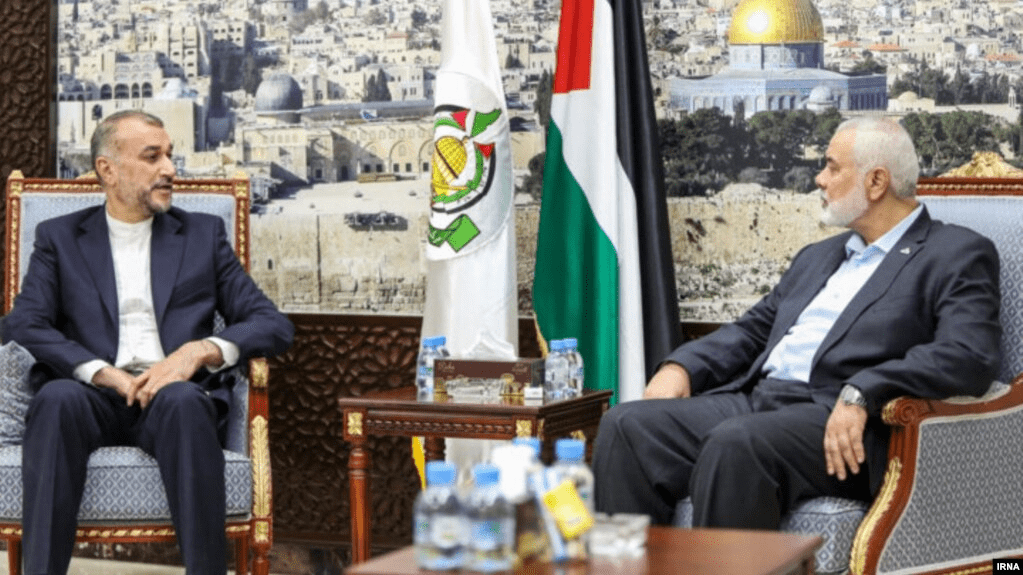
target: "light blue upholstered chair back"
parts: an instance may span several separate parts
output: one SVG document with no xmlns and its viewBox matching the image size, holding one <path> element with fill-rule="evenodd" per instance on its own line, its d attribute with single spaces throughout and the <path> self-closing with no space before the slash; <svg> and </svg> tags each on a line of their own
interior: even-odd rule
<svg viewBox="0 0 1023 575">
<path fill-rule="evenodd" d="M 1000 279 L 1002 302 L 1000 317 L 1003 330 L 1002 347 L 1003 358 L 998 378 L 1002 382 L 1011 382 L 1015 376 L 1023 372 L 1023 195 L 921 195 L 920 199 L 927 208 L 933 219 L 970 228 L 983 234 L 994 242 L 998 250 L 1001 264 Z"/>
</svg>

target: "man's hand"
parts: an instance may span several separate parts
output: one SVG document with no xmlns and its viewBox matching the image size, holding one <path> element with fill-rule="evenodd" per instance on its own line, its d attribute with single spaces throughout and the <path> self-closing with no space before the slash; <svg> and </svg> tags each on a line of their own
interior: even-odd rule
<svg viewBox="0 0 1023 575">
<path fill-rule="evenodd" d="M 132 380 L 131 388 L 126 396 L 128 406 L 132 405 L 137 399 L 142 408 L 146 408 L 161 388 L 173 382 L 189 380 L 194 373 L 204 366 L 216 366 L 223 363 L 222 355 L 218 346 L 207 340 L 199 340 L 186 343 L 177 350 Z"/>
<path fill-rule="evenodd" d="M 105 387 L 115 389 L 120 396 L 127 398 L 133 387 L 133 376 L 124 370 L 112 366 L 108 366 L 102 368 L 93 375 L 92 382 L 96 387 Z"/>
<path fill-rule="evenodd" d="M 847 469 L 853 474 L 858 474 L 865 457 L 863 442 L 863 435 L 868 415 L 864 408 L 854 405 L 848 405 L 839 398 L 826 424 L 824 440 L 824 448 L 828 475 L 836 475 L 838 479 L 844 481 L 847 476 Z"/>
<path fill-rule="evenodd" d="M 662 398 L 685 398 L 691 396 L 691 385 L 688 372 L 681 365 L 674 363 L 665 363 L 651 379 L 644 392 L 643 399 Z"/>
</svg>

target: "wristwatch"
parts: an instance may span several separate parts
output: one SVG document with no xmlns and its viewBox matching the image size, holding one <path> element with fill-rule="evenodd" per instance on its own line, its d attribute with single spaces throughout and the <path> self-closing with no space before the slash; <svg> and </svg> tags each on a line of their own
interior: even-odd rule
<svg viewBox="0 0 1023 575">
<path fill-rule="evenodd" d="M 839 399 L 846 405 L 854 405 L 866 409 L 867 403 L 865 398 L 859 389 L 851 385 L 847 384 L 840 391 Z"/>
</svg>

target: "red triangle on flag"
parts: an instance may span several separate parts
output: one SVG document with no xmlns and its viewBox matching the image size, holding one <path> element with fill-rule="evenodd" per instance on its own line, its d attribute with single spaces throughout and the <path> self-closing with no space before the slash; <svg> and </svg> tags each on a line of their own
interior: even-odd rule
<svg viewBox="0 0 1023 575">
<path fill-rule="evenodd" d="M 494 150 L 495 146 L 494 144 L 477 144 L 477 147 L 484 157 L 489 159 L 492 154 Z"/>
<path fill-rule="evenodd" d="M 460 127 L 464 130 L 466 129 L 466 120 L 470 110 L 461 110 L 452 114 L 453 119 L 458 123 Z"/>
</svg>

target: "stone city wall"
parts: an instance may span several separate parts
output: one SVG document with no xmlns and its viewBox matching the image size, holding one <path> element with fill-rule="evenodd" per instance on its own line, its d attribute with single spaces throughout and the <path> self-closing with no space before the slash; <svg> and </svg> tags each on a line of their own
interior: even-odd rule
<svg viewBox="0 0 1023 575">
<path fill-rule="evenodd" d="M 342 214 L 253 215 L 252 275 L 270 297 L 285 311 L 355 313 L 421 314 L 425 293 L 425 265 L 424 246 L 427 224 L 426 215 L 408 217 L 407 226 L 400 229 L 355 229 L 347 224 Z M 737 317 L 773 285 L 799 247 L 837 232 L 818 225 L 819 201 L 817 195 L 765 190 L 756 184 L 734 185 L 711 197 L 669 199 L 669 217 L 672 229 L 672 246 L 682 319 L 700 321 L 725 321 Z M 539 206 L 533 203 L 516 207 L 519 295 L 520 313 L 531 314 L 531 295 Z"/>
</svg>

